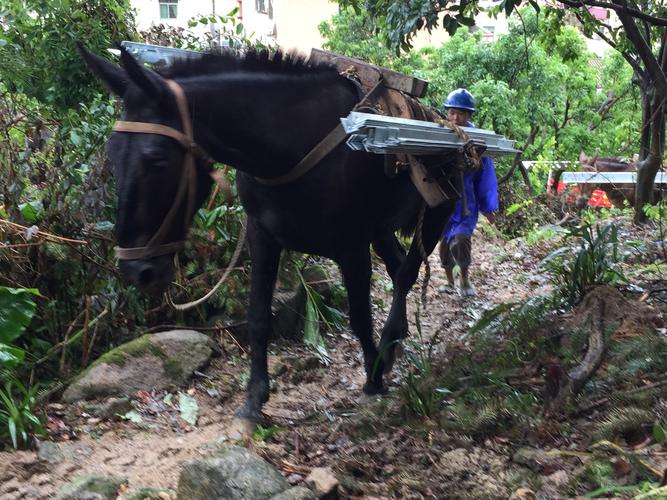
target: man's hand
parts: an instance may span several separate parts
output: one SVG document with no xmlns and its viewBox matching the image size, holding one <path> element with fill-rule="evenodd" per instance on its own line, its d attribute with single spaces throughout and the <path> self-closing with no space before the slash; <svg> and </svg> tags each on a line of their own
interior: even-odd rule
<svg viewBox="0 0 667 500">
<path fill-rule="evenodd" d="M 489 213 L 485 213 L 483 214 L 491 225 L 495 225 L 496 220 L 496 216 L 495 212 L 491 212 Z"/>
</svg>

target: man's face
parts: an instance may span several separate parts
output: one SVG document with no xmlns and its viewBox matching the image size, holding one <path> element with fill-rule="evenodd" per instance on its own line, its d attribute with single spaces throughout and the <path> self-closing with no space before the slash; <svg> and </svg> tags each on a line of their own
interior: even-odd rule
<svg viewBox="0 0 667 500">
<path fill-rule="evenodd" d="M 449 108 L 447 111 L 447 116 L 449 121 L 459 126 L 467 126 L 470 119 L 471 115 L 470 111 L 462 109 L 454 108 Z"/>
</svg>

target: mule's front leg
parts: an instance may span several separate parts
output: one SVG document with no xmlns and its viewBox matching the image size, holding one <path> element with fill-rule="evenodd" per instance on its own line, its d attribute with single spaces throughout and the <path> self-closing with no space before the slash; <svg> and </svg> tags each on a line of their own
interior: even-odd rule
<svg viewBox="0 0 667 500">
<path fill-rule="evenodd" d="M 263 419 L 261 411 L 263 404 L 269 399 L 269 384 L 267 360 L 267 353 L 268 341 L 271 330 L 271 302 L 279 264 L 281 248 L 270 235 L 259 224 L 254 218 L 248 217 L 248 226 L 247 230 L 251 262 L 251 288 L 247 313 L 249 338 L 251 353 L 250 377 L 247 389 L 246 403 L 237 411 L 237 416 L 255 422 L 259 422 Z"/>
<path fill-rule="evenodd" d="M 344 282 L 348 294 L 350 325 L 355 335 L 359 338 L 363 352 L 367 380 L 363 390 L 368 395 L 385 393 L 386 389 L 383 383 L 383 362 L 373 340 L 373 331 L 370 296 L 371 261 L 368 245 L 337 260 L 341 268 Z"/>
<path fill-rule="evenodd" d="M 417 237 L 414 236 L 408 255 L 398 270 L 394 279 L 394 287 L 390 312 L 383 329 L 380 344 L 380 352 L 383 358 L 385 373 L 390 371 L 395 360 L 395 351 L 398 341 L 407 336 L 408 328 L 406 305 L 407 295 L 417 279 L 420 267 L 423 261 Z M 439 240 L 445 224 L 454 208 L 453 204 L 449 203 L 432 209 L 426 209 L 423 222 L 421 238 L 426 256 L 430 255 Z"/>
</svg>

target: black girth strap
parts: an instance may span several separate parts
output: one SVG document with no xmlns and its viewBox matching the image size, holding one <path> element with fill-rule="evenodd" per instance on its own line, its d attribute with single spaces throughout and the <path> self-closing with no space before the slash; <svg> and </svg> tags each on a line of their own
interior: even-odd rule
<svg viewBox="0 0 667 500">
<path fill-rule="evenodd" d="M 348 136 L 340 123 L 323 139 L 294 167 L 285 175 L 275 178 L 264 178 L 254 177 L 258 182 L 267 186 L 278 186 L 286 184 L 299 178 L 305 174 L 313 168 Z M 367 101 L 375 97 L 379 91 L 383 88 L 383 79 L 380 77 L 374 87 L 356 104 L 352 110 L 355 111 L 367 103 Z"/>
</svg>

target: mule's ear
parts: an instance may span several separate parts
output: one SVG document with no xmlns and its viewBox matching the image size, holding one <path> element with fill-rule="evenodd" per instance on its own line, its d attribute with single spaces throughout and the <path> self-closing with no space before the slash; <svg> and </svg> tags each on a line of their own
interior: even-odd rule
<svg viewBox="0 0 667 500">
<path fill-rule="evenodd" d="M 128 79 L 126 74 L 122 68 L 91 52 L 83 46 L 80 42 L 76 42 L 77 49 L 88 67 L 95 76 L 103 82 L 110 91 L 119 96 L 123 96 L 128 84 Z"/>
<path fill-rule="evenodd" d="M 168 95 L 169 91 L 165 81 L 162 77 L 155 72 L 147 68 L 138 62 L 124 47 L 120 47 L 121 55 L 121 64 L 131 81 L 139 87 L 150 98 L 155 98 L 159 99 L 163 96 Z"/>
</svg>

